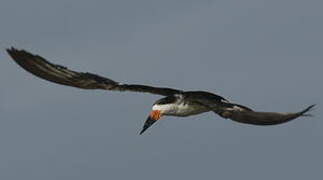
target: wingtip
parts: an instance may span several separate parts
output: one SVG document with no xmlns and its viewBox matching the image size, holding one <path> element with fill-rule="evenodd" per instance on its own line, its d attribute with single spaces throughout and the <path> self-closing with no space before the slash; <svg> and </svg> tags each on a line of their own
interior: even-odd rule
<svg viewBox="0 0 323 180">
<path fill-rule="evenodd" d="M 11 48 L 5 48 L 5 50 L 9 53 L 12 51 L 13 47 L 9 47 Z"/>
<path fill-rule="evenodd" d="M 317 104 L 313 104 L 309 106 L 304 110 L 309 111 L 314 110 L 314 108 L 316 105 Z"/>
<path fill-rule="evenodd" d="M 11 51 L 18 50 L 12 46 L 8 48 L 6 48 L 7 51 Z"/>
<path fill-rule="evenodd" d="M 299 113 L 303 116 L 314 116 L 311 114 L 307 114 L 308 112 L 313 111 L 315 106 L 317 105 L 315 104 L 313 104 L 309 106 Z"/>
<path fill-rule="evenodd" d="M 12 57 L 15 50 L 15 48 L 11 47 L 10 48 L 6 48 L 6 52 Z"/>
<path fill-rule="evenodd" d="M 19 50 L 12 46 L 10 48 L 6 48 L 7 53 L 12 56 L 13 54 L 18 52 Z"/>
<path fill-rule="evenodd" d="M 35 55 L 31 53 L 30 53 L 27 51 L 23 49 L 18 49 L 12 46 L 10 48 L 6 48 L 7 53 L 13 58 L 13 60 L 18 61 L 17 59 L 19 58 L 19 62 L 21 58 L 21 57 L 25 56 L 26 57 L 32 57 L 37 56 L 39 55 Z"/>
</svg>

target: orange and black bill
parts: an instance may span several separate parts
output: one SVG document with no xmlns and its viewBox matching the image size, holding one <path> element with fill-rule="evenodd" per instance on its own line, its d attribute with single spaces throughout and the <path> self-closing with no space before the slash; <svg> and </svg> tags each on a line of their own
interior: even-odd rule
<svg viewBox="0 0 323 180">
<path fill-rule="evenodd" d="M 148 117 L 144 124 L 143 128 L 140 133 L 140 135 L 144 133 L 150 126 L 154 124 L 157 120 L 155 120 L 150 117 Z"/>
<path fill-rule="evenodd" d="M 151 126 L 160 118 L 160 112 L 158 111 L 152 111 L 145 122 L 142 131 L 141 129 L 140 135 L 142 134 Z"/>
</svg>

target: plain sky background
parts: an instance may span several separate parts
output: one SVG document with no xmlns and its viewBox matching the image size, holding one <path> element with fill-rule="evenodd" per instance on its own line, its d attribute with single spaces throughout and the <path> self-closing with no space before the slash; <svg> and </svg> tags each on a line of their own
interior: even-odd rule
<svg viewBox="0 0 323 180">
<path fill-rule="evenodd" d="M 0 180 L 44 180 L 133 179 L 148 180 L 183 179 L 187 180 L 206 179 L 241 179 L 256 180 L 289 179 L 298 180 L 323 178 L 323 95 L 323 0 L 317 0 L 178 0 L 65 0 L 0 0 L 0 139 Z M 138 136 L 153 102 L 162 97 L 145 94 L 82 90 L 50 83 L 35 77 L 18 67 L 6 54 L 5 48 L 15 46 L 43 56 L 52 62 L 66 66 L 73 70 L 93 72 L 121 82 L 173 87 L 188 90 L 204 90 L 213 92 L 231 100 L 261 111 L 297 111 L 313 103 L 318 104 L 313 118 L 301 118 L 286 124 L 269 127 L 262 127 L 239 124 L 219 117 L 211 112 L 186 118 L 164 117 L 143 135 Z"/>
</svg>

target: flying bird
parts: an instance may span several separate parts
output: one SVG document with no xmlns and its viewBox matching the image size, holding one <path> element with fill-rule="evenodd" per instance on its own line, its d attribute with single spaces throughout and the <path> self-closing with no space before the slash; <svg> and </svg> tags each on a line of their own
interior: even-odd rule
<svg viewBox="0 0 323 180">
<path fill-rule="evenodd" d="M 316 105 L 311 105 L 304 109 L 298 112 L 290 113 L 266 112 L 259 112 L 245 106 L 231 102 L 220 96 L 209 92 L 201 91 L 186 91 L 170 88 L 131 84 L 125 84 L 94 74 L 86 72 L 87 73 L 73 71 L 63 66 L 51 63 L 39 55 L 35 55 L 24 50 L 19 50 L 12 47 L 13 48 L 7 49 L 7 51 L 14 61 L 24 69 L 34 75 L 46 80 L 60 84 L 85 89 L 98 89 L 116 91 L 127 91 L 148 93 L 165 96 L 153 103 L 151 111 L 148 116 L 140 133 L 141 135 L 143 133 L 163 116 L 170 116 L 185 117 L 211 111 L 223 118 L 246 124 L 259 125 L 273 125 L 285 123 L 301 116 L 311 116 L 311 114 L 306 114 Z"/>
</svg>

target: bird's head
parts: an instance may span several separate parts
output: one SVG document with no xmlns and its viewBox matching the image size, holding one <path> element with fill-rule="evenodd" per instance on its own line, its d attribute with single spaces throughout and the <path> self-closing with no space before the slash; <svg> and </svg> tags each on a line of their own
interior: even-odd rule
<svg viewBox="0 0 323 180">
<path fill-rule="evenodd" d="M 144 133 L 147 129 L 161 118 L 161 116 L 166 115 L 171 115 L 171 114 L 173 110 L 174 103 L 176 102 L 176 97 L 174 96 L 169 96 L 164 98 L 163 98 L 156 101 L 153 105 L 151 111 L 148 116 L 147 120 L 145 122 L 140 134 Z"/>
</svg>

